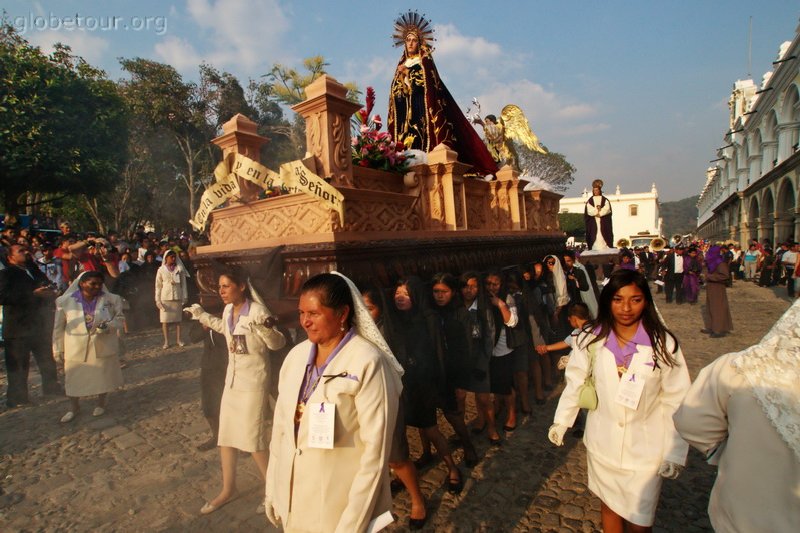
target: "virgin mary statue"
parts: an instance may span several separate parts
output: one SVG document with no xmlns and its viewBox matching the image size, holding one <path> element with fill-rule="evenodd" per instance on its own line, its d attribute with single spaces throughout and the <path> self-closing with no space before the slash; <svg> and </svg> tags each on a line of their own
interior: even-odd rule
<svg viewBox="0 0 800 533">
<path fill-rule="evenodd" d="M 397 18 L 393 37 L 395 46 L 403 46 L 403 51 L 391 84 L 388 120 L 388 130 L 396 141 L 404 144 L 408 148 L 428 152 L 443 142 L 458 153 L 459 160 L 472 165 L 475 172 L 484 176 L 496 173 L 497 167 L 481 139 L 460 109 L 440 78 L 432 57 L 433 29 L 429 21 L 417 12 L 411 11 Z"/>
</svg>

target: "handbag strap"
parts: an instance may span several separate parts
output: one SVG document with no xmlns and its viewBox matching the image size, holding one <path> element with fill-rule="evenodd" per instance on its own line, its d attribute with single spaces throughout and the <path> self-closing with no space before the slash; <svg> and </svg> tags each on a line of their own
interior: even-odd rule
<svg viewBox="0 0 800 533">
<path fill-rule="evenodd" d="M 587 350 L 589 362 L 589 370 L 587 374 L 586 380 L 591 380 L 593 383 L 593 370 L 595 362 L 596 357 L 597 343 L 592 343 L 587 346 Z"/>
</svg>

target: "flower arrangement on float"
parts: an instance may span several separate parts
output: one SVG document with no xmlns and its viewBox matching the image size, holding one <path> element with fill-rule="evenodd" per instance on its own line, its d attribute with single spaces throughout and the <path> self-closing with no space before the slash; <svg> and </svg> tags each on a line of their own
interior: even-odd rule
<svg viewBox="0 0 800 533">
<path fill-rule="evenodd" d="M 401 143 L 396 143 L 389 132 L 381 132 L 382 122 L 380 115 L 371 115 L 375 100 L 375 93 L 373 87 L 367 87 L 366 96 L 366 107 L 361 109 L 354 114 L 352 120 L 352 159 L 354 164 L 363 167 L 378 169 L 391 172 L 404 173 L 408 170 L 409 160 L 415 156 L 406 153 L 405 146 Z"/>
</svg>

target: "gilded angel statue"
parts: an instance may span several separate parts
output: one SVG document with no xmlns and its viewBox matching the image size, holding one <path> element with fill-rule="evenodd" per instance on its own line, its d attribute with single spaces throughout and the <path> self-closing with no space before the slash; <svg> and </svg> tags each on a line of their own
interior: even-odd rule
<svg viewBox="0 0 800 533">
<path fill-rule="evenodd" d="M 531 129 L 523 111 L 517 105 L 509 104 L 502 109 L 500 119 L 491 114 L 482 119 L 475 113 L 471 118 L 472 122 L 481 125 L 484 130 L 484 141 L 490 153 L 499 166 L 508 165 L 520 172 L 519 160 L 515 146 L 516 142 L 527 149 L 541 153 L 548 153 L 540 144 L 537 136 Z M 480 104 L 473 98 L 473 103 L 480 111 Z"/>
</svg>

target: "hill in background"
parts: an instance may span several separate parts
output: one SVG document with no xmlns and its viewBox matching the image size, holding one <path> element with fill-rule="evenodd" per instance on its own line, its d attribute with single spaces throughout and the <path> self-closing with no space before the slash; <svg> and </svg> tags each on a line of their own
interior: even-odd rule
<svg viewBox="0 0 800 533">
<path fill-rule="evenodd" d="M 660 202 L 660 213 L 663 220 L 663 234 L 668 240 L 672 235 L 679 234 L 683 235 L 696 232 L 697 226 L 697 217 L 698 211 L 696 205 L 700 195 L 696 195 L 681 200 L 669 202 Z"/>
</svg>

